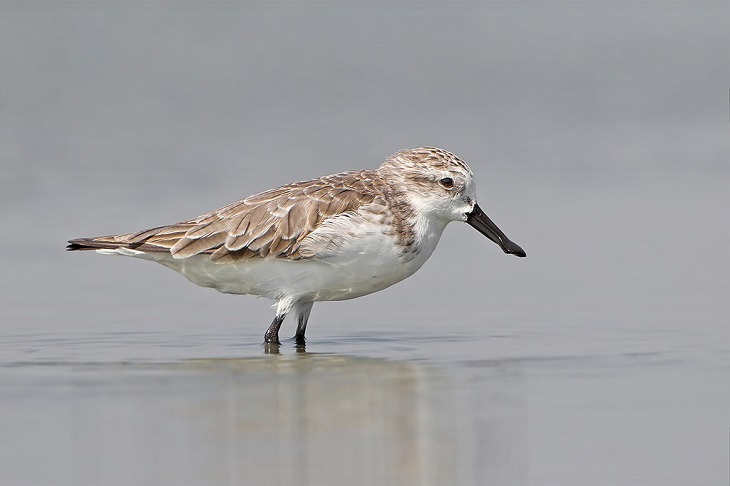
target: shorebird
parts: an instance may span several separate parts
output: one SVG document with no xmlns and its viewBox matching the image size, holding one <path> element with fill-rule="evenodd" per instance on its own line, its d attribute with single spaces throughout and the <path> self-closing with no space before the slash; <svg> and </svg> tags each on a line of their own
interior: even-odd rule
<svg viewBox="0 0 730 486">
<path fill-rule="evenodd" d="M 132 233 L 69 240 L 67 250 L 94 250 L 100 253 L 130 256 L 157 262 L 180 273 L 195 284 L 227 293 L 257 295 L 274 300 L 275 316 L 265 333 L 264 342 L 279 344 L 279 330 L 286 316 L 292 312 L 298 317 L 295 342 L 303 345 L 309 316 L 314 302 L 352 299 L 384 289 L 414 274 L 432 254 L 447 224 L 453 221 L 464 221 L 501 247 L 505 253 L 525 257 L 525 251 L 510 239 L 491 221 L 477 204 L 473 172 L 465 162 L 446 150 L 430 147 L 399 151 L 375 169 L 344 172 L 307 181 L 293 183 L 254 195 L 189 220 Z"/>
</svg>

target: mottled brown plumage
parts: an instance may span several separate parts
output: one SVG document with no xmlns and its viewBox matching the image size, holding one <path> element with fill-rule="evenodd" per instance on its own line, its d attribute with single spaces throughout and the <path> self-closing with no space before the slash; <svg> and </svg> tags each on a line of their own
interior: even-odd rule
<svg viewBox="0 0 730 486">
<path fill-rule="evenodd" d="M 177 259 L 203 254 L 210 254 L 213 261 L 225 262 L 251 258 L 271 257 L 295 260 L 313 256 L 301 251 L 301 242 L 326 219 L 357 210 L 369 204 L 384 205 L 389 196 L 398 198 L 397 191 L 388 189 L 388 185 L 375 170 L 364 170 L 341 173 L 303 182 L 297 182 L 251 196 L 192 219 L 167 226 L 163 226 L 128 234 L 76 239 L 70 241 L 69 249 L 110 249 L 124 247 L 146 252 L 169 252 Z"/>
</svg>

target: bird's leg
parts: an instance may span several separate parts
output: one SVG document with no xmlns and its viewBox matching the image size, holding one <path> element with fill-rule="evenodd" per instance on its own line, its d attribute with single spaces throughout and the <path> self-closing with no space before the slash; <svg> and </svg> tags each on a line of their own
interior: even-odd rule
<svg viewBox="0 0 730 486">
<path fill-rule="evenodd" d="M 284 319 L 286 315 L 276 315 L 274 319 L 268 328 L 266 332 L 264 337 L 265 343 L 274 344 L 280 344 L 279 338 L 278 336 L 279 330 Z"/>
<path fill-rule="evenodd" d="M 276 301 L 276 308 L 275 317 L 266 332 L 264 338 L 266 343 L 279 345 L 280 341 L 278 335 L 282 323 L 287 315 L 292 309 L 295 303 L 294 299 L 290 297 L 285 296 Z"/>
<path fill-rule="evenodd" d="M 313 302 L 305 302 L 298 305 L 298 323 L 296 332 L 295 337 L 295 341 L 297 345 L 304 345 L 306 341 L 305 338 L 305 333 L 309 317 L 313 304 Z"/>
</svg>

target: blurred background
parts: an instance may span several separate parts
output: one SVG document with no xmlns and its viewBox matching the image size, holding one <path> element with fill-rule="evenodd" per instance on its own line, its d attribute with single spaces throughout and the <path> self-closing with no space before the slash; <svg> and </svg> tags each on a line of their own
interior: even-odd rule
<svg viewBox="0 0 730 486">
<path fill-rule="evenodd" d="M 726 2 L 205 2 L 5 1 L 0 4 L 0 217 L 2 221 L 1 292 L 0 478 L 9 484 L 109 484 L 163 480 L 192 485 L 214 473 L 218 483 L 323 484 L 345 480 L 359 484 L 495 484 L 726 484 L 730 393 L 730 258 L 727 210 L 730 205 L 730 32 Z M 195 287 L 163 267 L 128 259 L 64 253 L 67 238 L 128 232 L 183 220 L 268 188 L 344 170 L 375 167 L 398 149 L 436 145 L 459 154 L 476 172 L 480 206 L 529 256 L 523 260 L 509 257 L 467 225 L 451 224 L 430 261 L 414 277 L 385 291 L 350 302 L 315 304 L 304 356 L 285 344 L 279 356 L 265 355 L 259 341 L 273 314 L 266 301 L 222 295 Z M 306 411 L 296 421 L 287 407 L 272 419 L 270 395 L 303 411 L 333 408 L 334 432 Z M 152 462 L 133 450 L 136 443 L 158 443 L 162 455 Z M 247 421 L 272 426 L 258 434 L 240 425 L 239 412 L 249 406 Z M 197 407 L 200 393 L 209 393 L 214 405 Z M 291 397 L 304 372 L 309 388 Z M 74 440 L 76 445 L 60 461 L 57 451 Z M 337 450 L 339 468 L 322 466 Z M 430 446 L 451 443 L 452 456 Z M 219 450 L 215 461 L 198 450 Z M 128 442 L 112 440 L 126 430 Z M 294 334 L 288 321 L 281 334 Z"/>
</svg>

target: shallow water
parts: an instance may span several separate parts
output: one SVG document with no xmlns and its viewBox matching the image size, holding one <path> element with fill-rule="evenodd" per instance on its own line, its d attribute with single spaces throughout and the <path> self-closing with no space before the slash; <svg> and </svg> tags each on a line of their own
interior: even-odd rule
<svg viewBox="0 0 730 486">
<path fill-rule="evenodd" d="M 727 484 L 730 413 L 730 251 L 727 98 L 727 7 L 562 5 L 545 7 L 471 2 L 454 6 L 335 6 L 323 1 L 311 8 L 223 5 L 179 8 L 27 2 L 0 6 L 0 211 L 3 245 L 0 257 L 0 484 L 12 485 L 233 484 L 566 485 Z M 185 219 L 275 185 L 348 169 L 374 166 L 394 150 L 425 144 L 442 145 L 463 157 L 476 173 L 480 206 L 529 256 L 513 259 L 466 225 L 450 224 L 432 258 L 416 275 L 383 292 L 347 302 L 315 304 L 304 351 L 287 339 L 277 351 L 260 344 L 273 312 L 265 301 L 201 290 L 162 266 L 126 258 L 64 252 L 68 238 L 132 231 Z M 282 337 L 293 334 L 292 322 L 284 322 Z"/>
<path fill-rule="evenodd" d="M 286 341 L 275 354 L 252 337 L 141 332 L 4 338 L 3 349 L 27 349 L 26 359 L 5 361 L 0 369 L 0 423 L 3 433 L 2 460 L 3 479 L 10 484 L 201 484 L 333 484 L 345 481 L 356 484 L 592 484 L 718 482 L 724 462 L 725 422 L 729 400 L 727 359 L 692 360 L 685 351 L 660 349 L 640 352 L 552 352 L 551 340 L 540 336 L 364 334 L 313 339 L 305 352 Z M 542 350 L 536 354 L 519 351 L 520 343 Z M 501 354 L 487 351 L 496 343 L 503 349 Z"/>
</svg>

